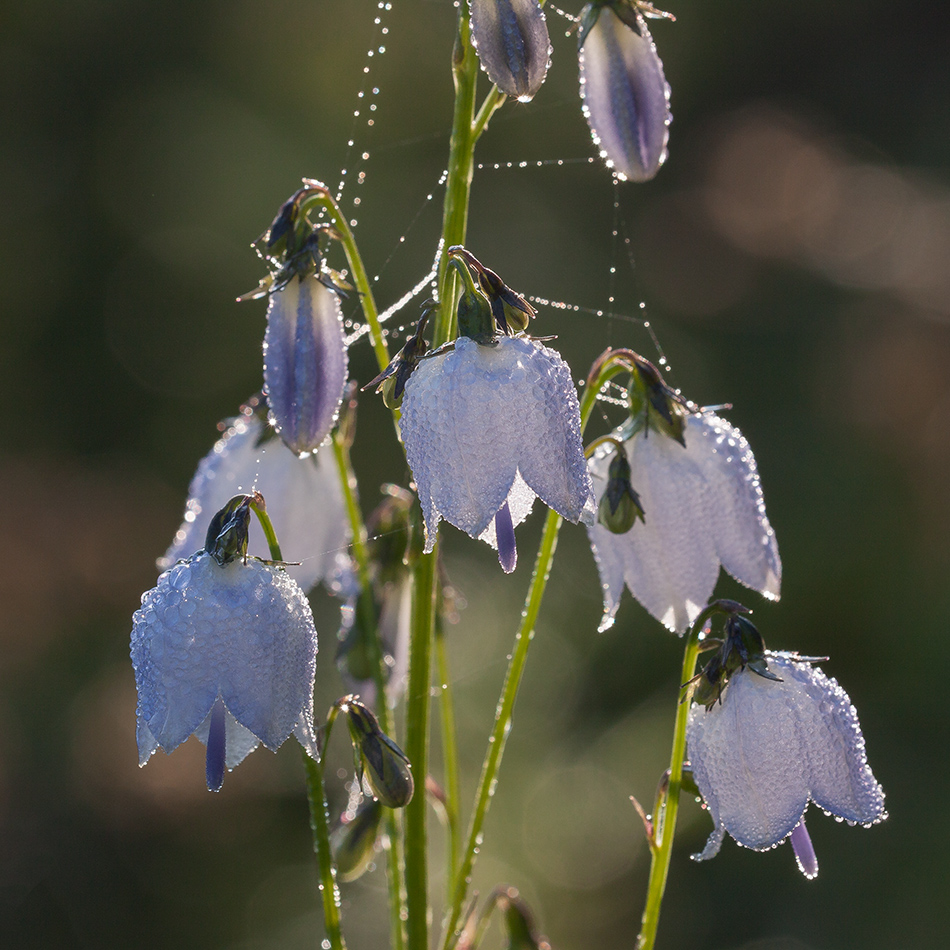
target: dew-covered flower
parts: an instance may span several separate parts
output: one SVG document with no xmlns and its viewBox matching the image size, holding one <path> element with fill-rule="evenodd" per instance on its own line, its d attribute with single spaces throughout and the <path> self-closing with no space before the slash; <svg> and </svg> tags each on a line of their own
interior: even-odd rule
<svg viewBox="0 0 950 950">
<path fill-rule="evenodd" d="M 746 665 L 731 676 L 719 703 L 692 706 L 687 731 L 688 753 L 694 777 L 715 826 L 704 850 L 693 857 L 701 861 L 717 855 L 726 831 L 742 846 L 762 851 L 774 847 L 790 836 L 800 869 L 809 877 L 814 877 L 819 869 L 803 819 L 809 802 L 851 824 L 870 825 L 885 819 L 884 794 L 869 768 L 856 711 L 845 691 L 806 659 L 791 653 L 765 652 L 769 673 L 779 679 L 767 678 Z"/>
<path fill-rule="evenodd" d="M 350 533 L 344 509 L 338 466 L 330 449 L 325 448 L 303 458 L 290 451 L 264 422 L 262 409 L 253 399 L 229 425 L 207 456 L 201 461 L 189 487 L 184 519 L 166 553 L 157 564 L 163 570 L 202 546 L 212 516 L 236 493 L 260 490 L 267 499 L 267 511 L 281 542 L 283 556 L 296 563 L 286 568 L 305 592 L 321 581 L 331 587 L 349 566 L 346 550 Z M 254 523 L 250 528 L 248 551 L 255 556 L 268 557 L 268 548 L 262 530 Z"/>
<path fill-rule="evenodd" d="M 579 34 L 580 84 L 583 109 L 595 143 L 610 166 L 623 178 L 639 182 L 653 178 L 666 159 L 669 127 L 672 120 L 669 106 L 670 90 L 651 35 L 637 5 L 623 0 L 595 0 L 582 11 Z"/>
<path fill-rule="evenodd" d="M 271 420 L 286 445 L 298 455 L 314 451 L 329 434 L 340 408 L 347 377 L 348 360 L 342 316 L 338 293 L 327 286 L 322 274 L 312 273 L 307 276 L 293 277 L 279 289 L 270 291 L 264 345 L 264 375 Z"/>
<path fill-rule="evenodd" d="M 472 40 L 481 64 L 491 80 L 503 92 L 524 102 L 529 101 L 539 90 L 544 81 L 550 61 L 551 47 L 545 17 L 538 0 L 470 0 Z"/>
<path fill-rule="evenodd" d="M 169 754 L 194 733 L 207 747 L 207 783 L 210 790 L 221 789 L 225 768 L 234 768 L 260 743 L 274 751 L 293 733 L 311 756 L 318 755 L 313 719 L 313 691 L 317 637 L 311 610 L 303 591 L 285 570 L 253 558 L 233 557 L 222 564 L 204 549 L 161 575 L 155 588 L 143 595 L 141 608 L 134 613 L 130 650 L 138 689 L 137 738 L 140 765 L 144 765 L 158 746 Z"/>
<path fill-rule="evenodd" d="M 593 518 L 591 487 L 580 436 L 579 406 L 569 368 L 555 351 L 525 337 L 502 337 L 485 344 L 460 335 L 452 350 L 421 360 L 406 384 L 401 423 L 402 433 L 425 519 L 427 552 L 433 547 L 440 518 L 497 548 L 503 569 L 514 570 L 516 553 L 513 527 L 527 517 L 536 496 L 572 523 Z"/>
<path fill-rule="evenodd" d="M 780 595 L 781 564 L 774 532 L 768 521 L 756 463 L 747 441 L 733 425 L 710 413 L 691 412 L 682 417 L 682 443 L 659 427 L 648 424 L 631 436 L 629 428 L 614 432 L 629 463 L 631 488 L 635 489 L 641 514 L 626 533 L 614 534 L 601 523 L 588 528 L 604 591 L 604 630 L 613 623 L 624 585 L 649 612 L 671 630 L 683 634 L 710 599 L 722 565 L 735 579 L 773 600 Z M 611 459 L 618 450 L 612 442 L 596 451 L 590 463 L 596 495 L 600 501 L 608 488 Z"/>
</svg>

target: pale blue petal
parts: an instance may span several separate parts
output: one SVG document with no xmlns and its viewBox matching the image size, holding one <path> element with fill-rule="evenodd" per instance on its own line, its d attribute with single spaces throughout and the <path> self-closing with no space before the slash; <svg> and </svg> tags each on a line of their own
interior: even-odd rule
<svg viewBox="0 0 950 950">
<path fill-rule="evenodd" d="M 328 581 L 337 569 L 336 554 L 348 544 L 349 531 L 343 503 L 338 470 L 332 451 L 326 447 L 305 458 L 299 458 L 278 439 L 270 439 L 258 445 L 264 425 L 256 416 L 238 416 L 200 464 L 189 488 L 185 518 L 165 556 L 159 562 L 160 569 L 170 567 L 180 558 L 189 556 L 203 547 L 208 526 L 213 515 L 235 494 L 262 491 L 285 558 L 302 562 L 286 569 L 304 590 L 308 591 L 320 580 Z M 252 518 L 249 535 L 248 553 L 263 558 L 270 557 L 267 542 L 256 518 Z"/>
<path fill-rule="evenodd" d="M 768 521 L 759 475 L 750 446 L 739 430 L 726 421 L 712 414 L 698 414 L 688 416 L 684 435 L 687 453 L 702 472 L 709 490 L 706 522 L 715 544 L 718 557 L 728 572 L 740 582 L 771 599 L 779 599 L 781 579 L 781 566 L 775 534 Z"/>
</svg>

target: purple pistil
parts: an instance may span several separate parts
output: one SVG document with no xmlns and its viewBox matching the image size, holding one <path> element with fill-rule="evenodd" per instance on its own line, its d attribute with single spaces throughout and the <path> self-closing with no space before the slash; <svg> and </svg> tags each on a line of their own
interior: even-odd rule
<svg viewBox="0 0 950 950">
<path fill-rule="evenodd" d="M 791 842 L 799 869 L 809 879 L 814 879 L 818 873 L 818 864 L 816 855 L 803 817 L 791 834 Z"/>
<path fill-rule="evenodd" d="M 226 756 L 226 710 L 223 702 L 219 695 L 212 708 L 207 744 L 206 765 L 206 778 L 208 790 L 216 792 L 223 786 Z"/>
<path fill-rule="evenodd" d="M 496 514 L 494 519 L 499 563 L 506 574 L 514 571 L 517 561 L 517 551 L 513 525 L 509 507 L 506 499 Z"/>
</svg>

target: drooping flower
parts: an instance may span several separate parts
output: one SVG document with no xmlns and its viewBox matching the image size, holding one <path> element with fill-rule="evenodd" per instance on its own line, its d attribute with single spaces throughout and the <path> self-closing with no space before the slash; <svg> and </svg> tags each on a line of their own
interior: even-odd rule
<svg viewBox="0 0 950 950">
<path fill-rule="evenodd" d="M 340 408 L 347 378 L 348 360 L 342 316 L 338 293 L 328 287 L 319 274 L 311 274 L 293 278 L 280 288 L 270 291 L 264 345 L 264 378 L 271 420 L 286 445 L 298 455 L 314 451 L 329 434 Z"/>
<path fill-rule="evenodd" d="M 666 159 L 669 128 L 672 119 L 669 105 L 670 91 L 653 39 L 639 8 L 648 6 L 621 0 L 595 0 L 582 11 L 579 34 L 580 84 L 583 110 L 595 142 L 609 166 L 625 179 L 642 182 L 653 178 Z M 647 12 L 663 16 L 651 8 Z"/>
<path fill-rule="evenodd" d="M 441 518 L 498 549 L 503 569 L 514 570 L 516 555 L 513 528 L 529 514 L 536 496 L 572 523 L 593 518 L 593 499 L 580 436 L 579 407 L 569 368 L 555 351 L 525 337 L 500 337 L 484 345 L 467 336 L 459 336 L 453 349 L 422 360 L 406 384 L 401 429 L 425 519 L 427 552 L 432 549 Z"/>
<path fill-rule="evenodd" d="M 225 770 L 236 766 L 260 743 L 275 751 L 292 732 L 311 756 L 318 754 L 313 722 L 313 687 L 317 638 L 311 610 L 303 591 L 284 569 L 245 556 L 248 511 L 239 509 L 215 539 L 209 537 L 206 548 L 162 574 L 154 588 L 143 595 L 141 607 L 134 614 L 130 649 L 138 691 L 137 738 L 140 765 L 144 765 L 158 746 L 169 754 L 194 733 L 207 747 L 206 777 L 209 790 L 220 790 Z"/>
<path fill-rule="evenodd" d="M 775 536 L 767 518 L 756 462 L 747 441 L 737 429 L 719 417 L 705 412 L 686 415 L 682 435 L 685 445 L 649 425 L 628 439 L 618 430 L 630 468 L 630 482 L 638 497 L 643 514 L 625 534 L 615 534 L 599 523 L 588 528 L 604 591 L 605 611 L 602 629 L 611 626 L 625 584 L 646 609 L 672 631 L 683 633 L 709 601 L 722 565 L 736 580 L 774 600 L 780 595 L 781 565 Z M 616 449 L 603 448 L 596 452 L 590 463 L 596 493 L 599 499 L 607 490 L 610 463 Z"/>
<path fill-rule="evenodd" d="M 303 458 L 290 451 L 264 422 L 264 407 L 256 396 L 240 412 L 198 467 L 189 487 L 184 519 L 169 548 L 157 565 L 164 570 L 201 547 L 212 517 L 235 493 L 260 490 L 268 500 L 268 513 L 282 544 L 284 557 L 297 563 L 286 568 L 305 592 L 321 580 L 330 587 L 349 566 L 346 551 L 349 534 L 337 464 L 331 450 L 323 449 Z M 260 557 L 268 557 L 268 548 L 260 526 L 251 526 L 248 551 Z"/>
<path fill-rule="evenodd" d="M 706 707 L 699 703 L 691 708 L 687 734 L 688 754 L 694 777 L 715 826 L 704 850 L 693 857 L 701 861 L 717 855 L 726 831 L 741 845 L 760 851 L 770 849 L 790 836 L 800 869 L 808 877 L 814 877 L 819 867 L 803 820 L 809 801 L 848 822 L 868 826 L 885 819 L 884 794 L 869 768 L 857 713 L 844 690 L 812 664 L 816 661 L 790 653 L 765 651 L 769 678 L 746 665 L 731 676 L 720 701 Z"/>
<path fill-rule="evenodd" d="M 481 64 L 491 80 L 503 92 L 523 102 L 529 101 L 539 90 L 544 81 L 550 62 L 551 47 L 544 13 L 538 0 L 470 0 L 472 40 Z"/>
</svg>

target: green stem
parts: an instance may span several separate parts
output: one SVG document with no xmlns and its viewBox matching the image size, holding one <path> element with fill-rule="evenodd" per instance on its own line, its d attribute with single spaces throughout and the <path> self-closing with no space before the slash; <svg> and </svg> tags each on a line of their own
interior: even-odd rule
<svg viewBox="0 0 950 950">
<path fill-rule="evenodd" d="M 437 551 L 419 556 L 415 566 L 410 648 L 410 665 L 407 698 L 405 752 L 412 766 L 417 791 L 405 809 L 405 873 L 407 920 L 407 950 L 428 950 L 428 894 L 427 871 L 427 796 L 424 788 L 427 768 L 431 654 L 436 606 Z"/>
<path fill-rule="evenodd" d="M 341 930 L 340 911 L 340 897 L 330 847 L 328 827 L 329 819 L 323 775 L 323 765 L 304 753 L 303 757 L 306 768 L 311 825 L 317 857 L 325 927 L 331 950 L 347 950 Z"/>
<path fill-rule="evenodd" d="M 468 0 L 463 0 L 459 9 L 459 29 L 453 56 L 453 74 L 455 85 L 455 99 L 443 215 L 443 248 L 438 270 L 439 312 L 433 331 L 433 345 L 438 346 L 454 337 L 456 284 L 456 276 L 448 265 L 447 248 L 465 241 L 474 162 L 474 150 L 476 138 L 473 132 L 478 62 L 470 37 Z"/>
<path fill-rule="evenodd" d="M 438 674 L 441 718 L 441 732 L 443 755 L 445 806 L 448 827 L 447 864 L 447 894 L 452 892 L 455 885 L 455 873 L 459 863 L 461 844 L 459 822 L 460 788 L 458 752 L 450 672 L 441 617 L 437 617 L 435 643 Z"/>
<path fill-rule="evenodd" d="M 327 186 L 318 181 L 307 179 L 305 184 L 314 191 L 315 203 L 326 208 L 343 244 L 352 275 L 353 280 L 370 333 L 370 337 L 380 371 L 384 370 L 390 362 L 388 350 L 379 320 L 378 311 L 367 273 L 363 264 L 355 239 L 344 214 L 337 204 Z"/>
<path fill-rule="evenodd" d="M 636 950 L 653 950 L 671 858 L 686 749 L 686 736 L 690 705 L 688 684 L 694 675 L 702 631 L 707 620 L 719 607 L 712 605 L 704 610 L 697 618 L 687 636 L 678 699 L 670 764 L 668 791 L 664 802 L 654 817 L 654 843 L 647 896 Z"/>
<path fill-rule="evenodd" d="M 281 550 L 274 527 L 265 508 L 263 496 L 258 493 L 249 505 L 257 517 L 265 536 L 272 560 L 280 562 L 283 560 Z"/>
<path fill-rule="evenodd" d="M 475 805 L 463 858 L 456 880 L 452 903 L 446 919 L 442 946 L 443 950 L 453 948 L 459 936 L 458 929 L 474 866 L 481 844 L 484 824 L 497 779 L 506 740 L 511 728 L 514 706 L 536 621 L 541 606 L 554 556 L 562 518 L 554 510 L 549 510 L 528 593 L 498 705 L 493 730 L 490 737 L 475 800 Z M 622 362 L 608 358 L 606 353 L 598 363 L 587 384 L 580 404 L 581 432 L 585 428 L 600 391 L 612 377 L 630 369 Z"/>
<path fill-rule="evenodd" d="M 357 570 L 362 597 L 357 598 L 357 607 L 360 611 L 360 621 L 365 631 L 373 631 L 368 638 L 369 658 L 373 671 L 377 697 L 376 710 L 381 729 L 388 736 L 395 737 L 392 713 L 386 697 L 386 681 L 383 651 L 379 636 L 378 618 L 374 612 L 365 526 L 356 494 L 357 483 L 354 476 L 347 446 L 339 431 L 335 430 L 332 437 L 333 450 L 339 469 L 344 503 L 351 531 L 351 549 Z M 391 845 L 388 852 L 391 924 L 393 939 L 393 950 L 404 950 L 404 929 L 405 897 L 402 885 L 402 870 L 400 860 L 400 837 L 398 821 L 394 811 L 387 809 L 387 834 Z"/>
</svg>

